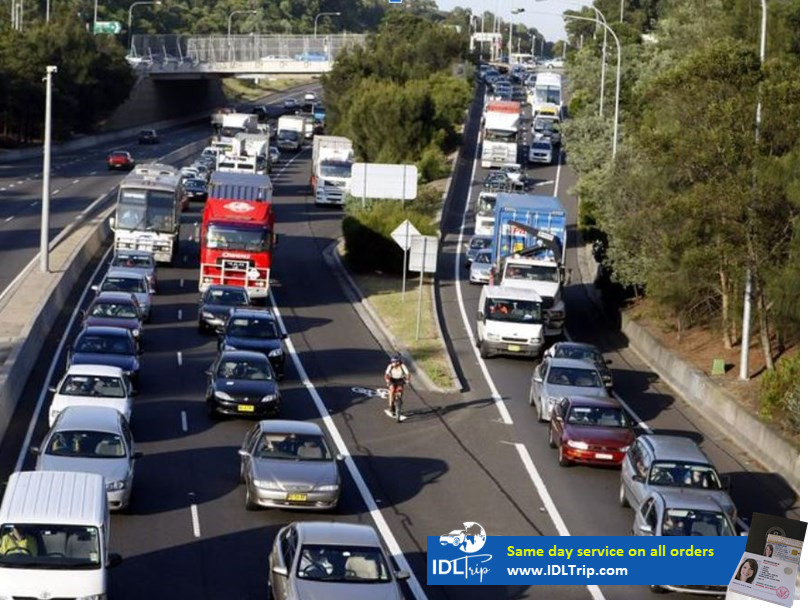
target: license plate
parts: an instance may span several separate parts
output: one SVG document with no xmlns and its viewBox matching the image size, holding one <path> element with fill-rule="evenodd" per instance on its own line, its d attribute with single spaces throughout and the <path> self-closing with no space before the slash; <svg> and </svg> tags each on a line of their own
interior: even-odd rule
<svg viewBox="0 0 810 610">
<path fill-rule="evenodd" d="M 513 352 L 517 352 L 521 351 L 521 347 L 517 345 L 508 345 L 507 350 Z"/>
<path fill-rule="evenodd" d="M 294 502 L 307 502 L 307 493 L 288 493 L 287 496 L 287 501 Z"/>
<path fill-rule="evenodd" d="M 596 459 L 607 460 L 612 460 L 613 456 L 610 454 L 600 453 L 596 453 L 595 456 Z"/>
<path fill-rule="evenodd" d="M 238 412 L 247 412 L 251 413 L 254 412 L 255 408 L 253 405 L 241 404 L 237 407 Z"/>
</svg>

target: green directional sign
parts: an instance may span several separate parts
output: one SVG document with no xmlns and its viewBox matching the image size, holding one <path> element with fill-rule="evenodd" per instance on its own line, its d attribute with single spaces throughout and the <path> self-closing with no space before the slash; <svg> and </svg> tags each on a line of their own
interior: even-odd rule
<svg viewBox="0 0 810 610">
<path fill-rule="evenodd" d="M 96 21 L 94 29 L 94 34 L 119 34 L 122 30 L 122 26 L 120 22 L 116 21 Z"/>
</svg>

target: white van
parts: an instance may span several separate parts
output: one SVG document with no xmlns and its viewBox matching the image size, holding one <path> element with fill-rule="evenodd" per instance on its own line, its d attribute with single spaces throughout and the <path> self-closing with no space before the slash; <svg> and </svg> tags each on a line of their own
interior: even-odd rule
<svg viewBox="0 0 810 610">
<path fill-rule="evenodd" d="M 542 297 L 533 289 L 504 286 L 483 286 L 479 301 L 477 315 L 477 343 L 482 358 L 488 358 L 497 353 L 532 357 L 539 357 L 544 343 Z"/>
<path fill-rule="evenodd" d="M 121 564 L 121 556 L 109 553 L 109 514 L 104 480 L 101 475 L 75 472 L 40 471 L 13 473 L 9 479 L 0 509 L 0 599 L 105 599 L 107 589 L 107 568 Z"/>
</svg>

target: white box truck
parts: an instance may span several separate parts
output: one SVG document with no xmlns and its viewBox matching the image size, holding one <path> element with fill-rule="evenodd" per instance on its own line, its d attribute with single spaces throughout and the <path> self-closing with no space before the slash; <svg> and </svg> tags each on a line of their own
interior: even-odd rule
<svg viewBox="0 0 810 610">
<path fill-rule="evenodd" d="M 107 569 L 121 564 L 121 556 L 108 551 L 110 532 L 108 503 L 104 477 L 98 474 L 74 472 L 36 471 L 14 472 L 9 479 L 0 509 L 0 599 L 105 599 L 107 592 Z"/>
<path fill-rule="evenodd" d="M 342 205 L 351 186 L 351 170 L 353 162 L 353 145 L 350 139 L 340 136 L 332 136 L 316 135 L 313 139 L 312 152 L 312 167 L 311 184 L 313 191 L 316 205 L 327 204 Z"/>
<path fill-rule="evenodd" d="M 296 151 L 300 150 L 303 144 L 305 135 L 305 118 L 302 116 L 286 115 L 279 118 L 278 123 L 278 127 L 276 136 L 278 148 L 284 150 L 291 150 Z"/>
<path fill-rule="evenodd" d="M 257 115 L 244 113 L 231 113 L 222 116 L 222 122 L 221 135 L 225 137 L 232 137 L 239 133 L 259 133 L 259 124 Z"/>
<path fill-rule="evenodd" d="M 481 163 L 483 168 L 500 167 L 504 164 L 517 163 L 518 159 L 518 140 L 520 127 L 521 107 L 520 102 L 504 101 L 497 101 L 487 104 L 484 114 L 484 132 L 481 156 Z"/>
</svg>

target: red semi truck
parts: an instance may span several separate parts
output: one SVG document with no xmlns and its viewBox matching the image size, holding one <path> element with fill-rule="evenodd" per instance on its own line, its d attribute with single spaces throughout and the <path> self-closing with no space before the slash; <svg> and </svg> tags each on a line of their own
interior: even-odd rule
<svg viewBox="0 0 810 610">
<path fill-rule="evenodd" d="M 269 297 L 273 248 L 275 244 L 274 227 L 275 218 L 272 209 L 272 184 L 268 176 L 262 175 L 222 172 L 213 172 L 210 182 L 208 198 L 204 209 L 200 238 L 200 262 L 201 266 L 199 288 L 202 293 L 209 285 L 218 284 L 244 286 L 252 299 L 263 299 Z"/>
</svg>

